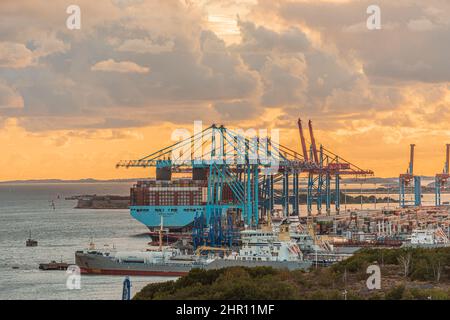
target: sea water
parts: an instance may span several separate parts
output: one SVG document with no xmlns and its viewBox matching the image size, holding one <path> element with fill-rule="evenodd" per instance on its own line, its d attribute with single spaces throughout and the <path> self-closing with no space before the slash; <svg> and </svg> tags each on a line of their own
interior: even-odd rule
<svg viewBox="0 0 450 320">
<path fill-rule="evenodd" d="M 38 269 L 39 263 L 46 263 L 52 260 L 74 263 L 74 251 L 87 248 L 92 238 L 97 248 L 115 247 L 119 250 L 144 250 L 150 240 L 146 227 L 130 217 L 128 210 L 100 210 L 74 209 L 76 201 L 63 199 L 70 196 L 85 194 L 99 194 L 129 195 L 130 183 L 65 183 L 43 184 L 29 183 L 31 184 L 0 184 L 0 299 L 121 299 L 124 276 L 81 276 L 81 290 L 69 290 L 66 285 L 67 275 L 65 271 L 43 271 Z M 168 281 L 175 278 L 155 277 L 131 277 L 133 295 L 150 282 Z M 26 247 L 25 243 L 30 231 L 33 238 L 38 241 L 38 247 Z"/>
<path fill-rule="evenodd" d="M 128 195 L 131 183 L 19 183 L 15 184 L 0 184 L 0 299 L 121 299 L 123 276 L 95 276 L 81 275 L 81 290 L 69 290 L 66 285 L 67 275 L 65 271 L 42 271 L 38 269 L 39 263 L 46 263 L 52 260 L 74 263 L 74 251 L 87 248 L 92 238 L 97 248 L 115 248 L 119 250 L 144 250 L 150 240 L 147 227 L 130 217 L 128 210 L 104 210 L 74 209 L 77 201 L 64 199 L 69 196 L 87 194 L 110 195 Z M 132 294 L 136 293 L 148 283 L 172 280 L 176 278 L 154 277 L 131 277 L 132 285 Z M 365 203 L 363 209 L 397 208 L 398 203 L 385 204 Z M 30 231 L 33 238 L 38 241 L 38 247 L 26 247 L 25 243 Z M 349 204 L 341 203 L 341 211 L 361 209 L 360 204 Z M 433 205 L 434 194 L 424 194 L 423 201 L 425 205 Z M 359 187 L 355 186 L 341 186 L 341 191 L 352 188 Z M 302 215 L 306 215 L 306 208 L 303 204 L 300 209 Z M 443 194 L 443 201 L 449 201 L 449 194 Z M 389 194 L 393 198 L 397 200 L 399 195 Z M 378 194 L 377 197 L 389 196 L 386 194 Z"/>
</svg>

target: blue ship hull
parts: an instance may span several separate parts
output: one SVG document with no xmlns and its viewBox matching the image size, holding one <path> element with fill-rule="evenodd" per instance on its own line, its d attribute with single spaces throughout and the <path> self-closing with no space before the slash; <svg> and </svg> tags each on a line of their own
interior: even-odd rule
<svg viewBox="0 0 450 320">
<path fill-rule="evenodd" d="M 187 227 L 193 223 L 195 217 L 201 215 L 204 211 L 204 206 L 130 206 L 130 213 L 133 218 L 147 226 L 150 229 L 155 229 L 160 227 L 161 221 L 161 215 L 163 218 L 163 227 L 171 229 L 179 229 Z"/>
</svg>

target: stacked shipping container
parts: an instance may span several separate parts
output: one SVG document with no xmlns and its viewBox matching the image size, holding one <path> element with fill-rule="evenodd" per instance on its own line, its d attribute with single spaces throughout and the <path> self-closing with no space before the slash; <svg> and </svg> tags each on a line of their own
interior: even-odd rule
<svg viewBox="0 0 450 320">
<path fill-rule="evenodd" d="M 179 179 L 175 180 L 167 181 L 152 180 L 138 181 L 131 189 L 131 206 L 196 206 L 206 204 L 207 198 L 207 181 L 203 180 Z M 223 202 L 229 203 L 233 201 L 233 195 L 231 189 L 225 184 L 222 193 Z"/>
<path fill-rule="evenodd" d="M 183 206 L 202 205 L 206 200 L 206 181 L 195 181 L 188 179 L 178 179 L 180 180 L 168 181 L 159 181 L 155 180 L 141 181 L 137 182 L 131 189 L 131 205 L 136 206 Z"/>
</svg>

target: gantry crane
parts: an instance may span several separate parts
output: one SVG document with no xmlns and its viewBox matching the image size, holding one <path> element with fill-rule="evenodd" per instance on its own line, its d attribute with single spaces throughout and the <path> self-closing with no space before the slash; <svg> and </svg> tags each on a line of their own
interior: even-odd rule
<svg viewBox="0 0 450 320">
<path fill-rule="evenodd" d="M 156 168 L 156 178 L 160 174 L 161 179 L 171 179 L 172 173 L 185 173 L 200 169 L 206 171 L 207 183 L 207 193 L 203 213 L 194 220 L 194 237 L 197 245 L 205 244 L 205 229 L 209 228 L 208 243 L 214 246 L 233 242 L 227 234 L 232 234 L 234 229 L 223 231 L 222 218 L 230 211 L 235 213 L 239 220 L 249 227 L 257 227 L 261 218 L 270 219 L 270 215 L 275 211 L 275 200 L 281 200 L 283 216 L 300 215 L 299 200 L 300 191 L 299 176 L 304 173 L 308 174 L 309 183 L 307 192 L 308 214 L 311 215 L 313 198 L 317 200 L 319 210 L 325 197 L 328 211 L 331 205 L 331 178 L 335 176 L 336 186 L 336 207 L 339 212 L 339 175 L 373 174 L 373 171 L 363 170 L 345 160 L 321 146 L 319 151 L 316 146 L 311 121 L 309 127 L 312 142 L 309 155 L 306 141 L 302 142 L 303 155 L 277 142 L 271 137 L 262 138 L 258 137 L 251 138 L 222 126 L 213 125 L 191 136 L 137 160 L 129 160 L 118 162 L 117 167 L 131 167 Z M 223 200 L 223 190 L 226 188 L 230 189 L 233 196 L 231 202 Z M 323 192 L 324 186 L 327 191 L 326 197 Z"/>
<path fill-rule="evenodd" d="M 435 179 L 435 205 L 437 206 L 441 206 L 441 191 L 443 187 L 445 187 L 446 184 L 450 176 L 449 170 L 450 150 L 450 144 L 446 144 L 446 159 L 443 171 L 442 173 L 436 174 Z"/>
<path fill-rule="evenodd" d="M 270 212 L 274 209 L 274 185 L 282 176 L 283 184 L 283 207 L 285 215 L 289 215 L 289 202 L 292 198 L 289 183 L 289 177 L 293 177 L 294 191 L 294 210 L 298 211 L 298 177 L 300 173 L 315 167 L 315 165 L 305 161 L 300 154 L 273 141 L 270 137 L 264 138 L 249 138 L 238 132 L 228 129 L 223 126 L 212 125 L 206 129 L 189 137 L 138 160 L 130 160 L 120 161 L 116 166 L 125 168 L 136 167 L 156 167 L 158 176 L 158 172 L 187 172 L 192 171 L 196 168 L 202 168 L 207 171 L 208 184 L 205 211 L 205 219 L 207 224 L 218 221 L 218 217 L 229 209 L 237 210 L 247 226 L 258 226 L 260 214 Z M 234 203 L 223 203 L 222 198 L 222 190 L 226 186 L 232 190 Z"/>
<path fill-rule="evenodd" d="M 320 145 L 318 152 L 311 119 L 308 123 L 308 127 L 310 136 L 310 153 L 308 154 L 306 142 L 303 132 L 302 121 L 298 118 L 298 126 L 303 154 L 304 161 L 311 162 L 316 165 L 308 170 L 307 205 L 308 215 L 312 215 L 312 203 L 316 201 L 318 213 L 321 213 L 323 202 L 325 199 L 326 211 L 329 215 L 331 211 L 332 196 L 331 189 L 332 180 L 334 177 L 335 185 L 334 199 L 336 214 L 340 211 L 340 175 L 365 176 L 369 176 L 373 175 L 373 171 L 369 170 L 365 170 L 349 162 Z"/>
<path fill-rule="evenodd" d="M 414 192 L 414 206 L 421 206 L 421 176 L 414 176 L 414 156 L 415 144 L 410 144 L 410 157 L 409 166 L 405 174 L 400 174 L 399 179 L 399 201 L 401 207 L 405 207 L 408 205 L 409 201 L 406 200 L 406 188 L 411 185 L 411 182 L 413 182 Z"/>
</svg>

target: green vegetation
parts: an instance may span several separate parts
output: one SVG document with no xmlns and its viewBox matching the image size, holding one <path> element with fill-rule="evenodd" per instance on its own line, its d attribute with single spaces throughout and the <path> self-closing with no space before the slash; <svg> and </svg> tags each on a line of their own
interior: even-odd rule
<svg viewBox="0 0 450 320">
<path fill-rule="evenodd" d="M 376 263 L 382 267 L 386 266 L 391 267 L 397 267 L 400 271 L 403 278 L 412 281 L 432 281 L 436 283 L 450 281 L 450 248 L 443 248 L 427 249 L 423 248 L 387 249 L 366 249 L 358 251 L 354 256 L 330 268 L 337 272 L 342 272 L 346 270 L 349 272 L 365 272 L 368 265 Z"/>
<path fill-rule="evenodd" d="M 161 283 L 149 284 L 133 298 L 142 300 L 159 299 L 181 300 L 188 299 L 223 299 L 227 300 L 236 299 L 262 300 L 267 299 L 330 299 L 334 300 L 343 299 L 366 299 L 375 300 L 384 299 L 395 300 L 406 299 L 410 300 L 443 299 L 450 299 L 450 248 L 441 248 L 437 249 L 366 249 L 360 251 L 350 258 L 329 268 L 312 269 L 310 272 L 279 270 L 264 267 L 252 268 L 236 267 L 210 271 L 192 270 L 188 275 L 177 280 Z M 377 264 L 381 267 L 382 286 L 381 290 L 368 290 L 365 283 L 367 278 L 366 267 L 372 264 Z"/>
</svg>

